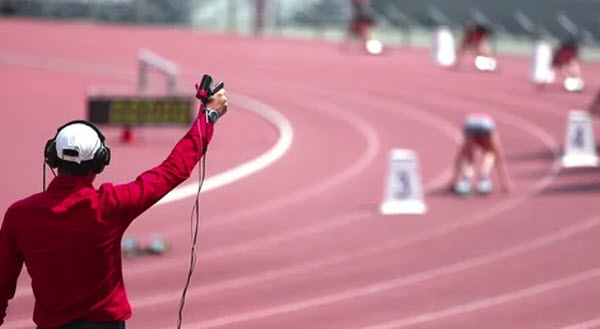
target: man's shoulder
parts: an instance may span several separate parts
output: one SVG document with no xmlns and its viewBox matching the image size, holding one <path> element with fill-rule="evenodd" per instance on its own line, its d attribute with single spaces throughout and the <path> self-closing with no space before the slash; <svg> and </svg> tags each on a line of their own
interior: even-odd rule
<svg viewBox="0 0 600 329">
<path fill-rule="evenodd" d="M 31 209 L 35 205 L 36 201 L 39 197 L 39 193 L 35 194 L 15 202 L 8 207 L 6 211 L 2 222 L 9 221 L 13 221 L 24 216 L 20 216 L 29 209 Z"/>
<path fill-rule="evenodd" d="M 29 208 L 36 205 L 43 196 L 43 192 L 40 192 L 19 200 L 10 205 L 8 209 L 7 208 L 7 213 L 20 210 L 23 209 Z"/>
</svg>

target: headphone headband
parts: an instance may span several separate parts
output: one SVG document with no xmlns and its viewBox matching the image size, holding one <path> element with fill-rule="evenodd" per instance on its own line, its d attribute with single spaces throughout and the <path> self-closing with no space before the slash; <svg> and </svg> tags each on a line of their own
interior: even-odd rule
<svg viewBox="0 0 600 329">
<path fill-rule="evenodd" d="M 74 124 L 83 124 L 93 129 L 96 133 L 101 142 L 101 146 L 95 153 L 92 160 L 84 161 L 80 165 L 91 165 L 92 170 L 96 173 L 101 173 L 110 162 L 111 156 L 110 148 L 105 143 L 105 137 L 97 126 L 92 122 L 85 120 L 73 120 L 59 127 L 54 138 L 47 141 L 44 151 L 45 161 L 52 169 L 58 167 L 61 162 L 66 161 L 59 158 L 56 149 L 56 139 L 61 131 L 62 130 L 67 127 Z"/>
<path fill-rule="evenodd" d="M 105 137 L 102 133 L 100 129 L 93 123 L 89 121 L 80 119 L 78 120 L 73 120 L 61 126 L 57 129 L 57 132 L 54 139 L 57 137 L 61 130 L 73 124 L 83 124 L 93 129 L 97 134 L 101 142 L 104 143 L 105 139 Z"/>
</svg>

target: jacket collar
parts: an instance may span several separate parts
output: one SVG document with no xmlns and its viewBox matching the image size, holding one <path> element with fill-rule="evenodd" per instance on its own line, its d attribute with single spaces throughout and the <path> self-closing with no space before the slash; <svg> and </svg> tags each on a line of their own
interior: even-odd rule
<svg viewBox="0 0 600 329">
<path fill-rule="evenodd" d="M 47 190 L 68 189 L 72 189 L 79 186 L 84 187 L 93 187 L 92 183 L 96 175 L 91 173 L 87 176 L 74 176 L 60 175 L 55 177 L 50 183 Z"/>
</svg>

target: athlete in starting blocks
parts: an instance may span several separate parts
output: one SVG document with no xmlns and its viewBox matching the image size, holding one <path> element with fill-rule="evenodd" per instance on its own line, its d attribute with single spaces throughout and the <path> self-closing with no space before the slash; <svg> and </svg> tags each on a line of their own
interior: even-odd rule
<svg viewBox="0 0 600 329">
<path fill-rule="evenodd" d="M 460 147 L 455 161 L 454 174 L 449 188 L 456 193 L 460 195 L 467 195 L 471 193 L 472 185 L 476 173 L 474 162 L 475 154 L 477 150 L 481 150 L 482 154 L 482 158 L 478 171 L 478 181 L 476 187 L 476 191 L 481 194 L 488 194 L 492 192 L 492 185 L 490 176 L 492 168 L 496 166 L 502 188 L 506 192 L 512 191 L 514 186 L 507 172 L 503 152 L 498 134 L 497 134 L 494 121 L 490 116 L 483 114 L 472 114 L 466 117 L 463 128 L 464 138 L 463 144 Z"/>
<path fill-rule="evenodd" d="M 563 40 L 554 51 L 552 62 L 552 69 L 554 74 L 559 73 L 564 79 L 564 87 L 567 91 L 574 92 L 582 91 L 584 87 L 584 82 L 582 78 L 581 70 L 578 58 L 579 47 L 576 38 L 570 37 Z"/>
<path fill-rule="evenodd" d="M 348 33 L 349 39 L 359 38 L 363 44 L 366 51 L 370 54 L 376 55 L 381 53 L 383 49 L 381 42 L 374 37 L 373 28 L 375 25 L 375 20 L 370 11 L 370 0 L 351 0 L 352 14 L 348 29 Z"/>
<path fill-rule="evenodd" d="M 489 42 L 492 32 L 491 28 L 481 23 L 469 22 L 466 26 L 462 42 L 457 51 L 457 60 L 456 64 L 458 64 L 458 60 L 468 51 L 475 53 L 475 66 L 482 71 L 495 71 L 497 67 L 497 61 L 492 55 L 491 47 L 490 47 Z"/>
</svg>

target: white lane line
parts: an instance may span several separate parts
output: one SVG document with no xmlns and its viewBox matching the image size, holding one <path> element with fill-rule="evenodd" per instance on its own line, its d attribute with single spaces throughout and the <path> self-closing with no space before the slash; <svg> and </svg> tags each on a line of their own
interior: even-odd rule
<svg viewBox="0 0 600 329">
<path fill-rule="evenodd" d="M 451 307 L 441 310 L 422 314 L 407 318 L 361 328 L 364 329 L 387 329 L 400 328 L 432 321 L 451 316 L 463 314 L 507 303 L 524 298 L 530 297 L 571 285 L 596 278 L 600 276 L 600 267 L 594 269 L 582 272 L 569 276 L 535 285 L 522 289 L 513 291 L 492 297 L 480 299 L 472 302 Z"/>
<path fill-rule="evenodd" d="M 523 196 L 508 200 L 465 219 L 465 220 L 458 222 L 411 237 L 403 242 L 407 244 L 428 239 L 441 236 L 465 227 L 490 218 L 516 206 L 527 200 L 547 186 L 553 181 L 560 168 L 559 155 L 557 152 L 558 145 L 554 139 L 541 128 L 525 120 L 507 113 L 501 112 L 501 121 L 505 121 L 507 125 L 511 125 L 535 137 L 544 143 L 548 148 L 554 152 L 555 158 L 550 170 L 548 174 L 536 183 L 530 193 Z M 238 315 L 243 318 L 248 316 L 253 320 L 255 315 L 260 318 L 283 313 L 300 310 L 305 308 L 327 304 L 350 298 L 362 296 L 362 293 L 357 296 L 353 295 L 354 291 L 365 292 L 360 287 L 356 290 L 351 290 L 335 295 L 324 296 L 307 302 L 301 302 L 284 305 L 280 307 L 270 308 L 263 310 L 218 318 L 214 321 L 223 321 L 230 323 L 228 319 L 238 319 Z M 365 290 L 370 291 L 368 286 Z M 391 102 L 387 101 L 391 107 Z M 493 112 L 497 115 L 498 111 Z M 451 125 L 447 127 L 451 129 Z M 382 290 L 392 289 L 386 288 Z M 205 322 L 210 323 L 211 320 Z M 240 322 L 236 320 L 232 322 Z M 463 101 L 463 104 L 468 103 Z"/>
<path fill-rule="evenodd" d="M 340 263 L 350 260 L 348 256 L 359 257 L 379 253 L 397 246 L 399 241 L 395 240 L 391 243 L 385 243 L 377 246 L 356 252 L 348 253 L 341 257 L 335 256 L 319 261 L 296 265 L 249 276 L 226 281 L 214 284 L 215 288 L 199 287 L 190 291 L 187 295 L 202 294 L 206 291 L 212 291 L 229 287 L 260 282 L 271 279 L 273 275 L 282 276 L 305 272 L 310 270 Z M 267 245 L 295 238 L 323 232 L 324 230 L 350 224 L 356 221 L 355 214 L 349 214 L 320 223 L 313 227 L 306 227 L 281 234 L 277 234 L 232 246 L 211 251 L 201 252 L 198 259 L 206 260 L 248 250 L 259 246 L 263 247 Z M 400 112 L 396 103 L 392 107 L 397 114 L 404 115 L 430 126 L 446 135 L 456 143 L 460 142 L 461 136 L 460 131 L 453 126 L 449 122 L 422 109 L 415 107 L 408 107 Z M 156 263 L 154 268 L 151 264 L 130 269 L 125 272 L 128 277 L 157 270 L 183 265 L 182 261 L 178 260 Z M 152 296 L 139 299 L 132 299 L 133 305 L 137 308 L 161 302 L 167 302 L 174 298 L 178 299 L 181 293 L 166 293 L 164 301 Z M 448 180 L 452 169 L 446 169 L 425 185 L 428 190 L 434 190 Z M 21 286 L 17 293 L 16 297 L 31 295 L 31 288 Z M 373 138 L 374 133 L 365 135 L 373 152 L 378 144 Z M 357 124 L 356 129 L 360 131 L 365 127 Z M 359 117 L 354 121 L 359 122 Z M 371 126 L 370 131 L 375 131 Z M 364 154 L 371 154 L 371 151 Z"/>
<path fill-rule="evenodd" d="M 255 113 L 276 127 L 279 133 L 279 138 L 275 145 L 265 153 L 247 162 L 223 172 L 207 178 L 202 189 L 202 193 L 227 185 L 253 174 L 269 166 L 281 158 L 290 149 L 293 139 L 293 129 L 289 121 L 275 109 L 255 99 L 243 95 L 228 91 L 231 103 L 240 104 L 242 108 Z M 80 62 L 32 55 L 20 53 L 1 53 L 0 58 L 0 63 L 42 69 L 88 75 L 102 76 L 132 82 L 136 80 L 137 76 L 135 71 L 122 69 L 85 62 Z M 198 183 L 190 183 L 174 189 L 155 205 L 163 205 L 195 195 L 198 187 Z"/>
<path fill-rule="evenodd" d="M 284 154 L 290 149 L 293 139 L 293 131 L 292 126 L 288 119 L 273 108 L 259 101 L 242 95 L 229 92 L 228 98 L 235 104 L 241 104 L 241 106 L 257 114 L 275 126 L 279 132 L 279 137 L 277 143 L 265 153 L 245 163 L 210 177 L 206 179 L 201 192 L 204 193 L 219 187 L 221 187 L 249 176 L 269 166 L 283 157 Z M 168 194 L 156 204 L 157 206 L 166 204 L 196 195 L 198 188 L 197 182 L 176 189 Z"/>
<path fill-rule="evenodd" d="M 229 92 L 233 104 L 239 103 L 244 108 L 257 114 L 275 126 L 279 132 L 279 137 L 277 143 L 265 153 L 245 163 L 226 171 L 207 178 L 202 192 L 212 190 L 248 176 L 267 167 L 282 157 L 290 149 L 293 139 L 293 130 L 289 121 L 275 109 L 259 101 L 240 94 Z M 95 75 L 130 81 L 135 81 L 136 75 L 134 71 L 114 68 L 83 62 L 77 62 L 18 53 L 0 53 L 0 64 L 17 65 L 31 68 L 42 69 L 88 75 Z M 198 186 L 196 182 L 176 188 L 158 204 L 166 204 L 195 194 Z M 14 298 L 32 295 L 31 287 L 20 286 L 16 293 Z"/>
<path fill-rule="evenodd" d="M 267 212 L 283 208 L 291 204 L 317 196 L 328 190 L 336 187 L 358 175 L 366 169 L 372 162 L 375 158 L 379 150 L 380 142 L 377 131 L 374 127 L 361 118 L 333 104 L 322 101 L 319 107 L 311 107 L 311 109 L 348 125 L 365 138 L 366 142 L 366 148 L 359 158 L 352 162 L 351 165 L 322 180 L 282 195 L 248 207 L 237 209 L 227 214 L 216 216 L 209 221 L 205 221 L 201 227 L 204 230 L 229 224 L 254 216 Z M 176 235 L 180 235 L 184 233 L 180 227 L 172 227 L 174 228 L 161 231 L 161 235 L 166 237 Z M 297 104 L 306 106 L 305 102 Z"/>
<path fill-rule="evenodd" d="M 240 210 L 240 216 L 253 214 L 270 210 L 283 206 L 287 203 L 319 194 L 326 190 L 347 180 L 351 177 L 363 171 L 376 155 L 380 143 L 375 128 L 360 118 L 332 104 L 326 103 L 321 103 L 326 110 L 319 110 L 342 121 L 346 121 L 358 131 L 364 135 L 368 143 L 367 150 L 354 165 L 320 184 L 303 189 L 290 196 L 284 196 L 251 209 L 245 208 Z M 257 239 L 248 243 L 244 243 L 211 251 L 199 252 L 199 260 L 211 259 L 218 255 L 229 255 L 236 252 L 247 251 L 251 245 L 265 246 L 261 240 L 283 242 L 282 237 L 293 237 L 304 231 L 309 232 L 315 229 L 309 226 L 300 229 L 300 232 L 293 231 Z M 448 122 L 432 115 L 421 109 L 411 106 L 402 111 L 395 112 L 411 117 L 444 133 L 457 142 L 461 139 L 459 131 Z M 139 264 L 140 266 L 128 270 L 126 275 L 134 275 L 181 265 L 188 260 L 174 259 L 170 261 L 152 264 Z M 429 183 L 432 189 L 438 187 L 450 174 L 451 170 L 444 170 Z M 323 226 L 330 225 L 338 220 L 334 219 L 316 225 L 317 228 Z M 231 217 L 230 221 L 239 220 L 239 217 Z M 341 220 L 348 225 L 353 221 Z M 215 222 L 222 223 L 226 219 L 220 219 Z M 394 109 L 399 108 L 395 104 Z M 161 232 L 165 235 L 169 232 Z M 307 234 L 301 233 L 301 237 Z"/>
<path fill-rule="evenodd" d="M 296 201 L 317 195 L 350 179 L 364 170 L 375 158 L 379 149 L 380 142 L 375 128 L 357 116 L 351 115 L 331 103 L 326 110 L 319 108 L 318 111 L 348 124 L 365 137 L 367 144 L 365 152 L 351 166 L 318 184 L 299 190 L 292 194 L 273 199 L 257 206 L 241 209 L 225 218 L 218 220 L 216 225 L 222 225 L 229 221 L 233 222 L 241 218 L 262 212 L 279 208 Z M 175 259 L 167 262 L 156 263 L 134 268 L 126 272 L 127 276 L 136 275 L 180 265 L 189 262 L 185 259 Z M 305 236 L 306 232 L 323 230 L 326 225 L 333 225 L 329 223 L 320 223 L 321 228 L 304 228 L 299 231 L 283 233 L 283 236 L 268 236 L 263 243 L 258 239 L 242 245 L 247 248 L 248 244 L 263 245 L 269 241 L 281 241 L 286 235 L 289 239 L 300 235 Z M 240 246 L 232 246 L 221 249 L 198 254 L 201 260 L 205 256 L 209 259 L 219 255 L 230 254 L 241 251 Z M 259 102 L 240 95 L 234 95 L 241 101 L 254 106 L 260 111 L 264 107 Z M 282 129 L 282 138 L 283 142 L 279 143 L 287 147 L 291 141 L 291 130 Z M 264 115 L 271 115 L 266 119 L 277 121 L 283 118 L 275 111 L 262 111 Z M 196 194 L 198 184 L 194 183 L 189 190 L 185 186 L 183 194 L 175 194 L 179 198 L 190 193 Z M 15 298 L 32 295 L 31 288 L 24 288 L 17 291 Z M 182 233 L 180 228 L 176 228 L 171 231 L 162 232 L 163 236 Z M 275 147 L 270 150 L 277 149 L 273 153 L 281 154 L 283 147 Z M 223 179 L 219 179 L 217 183 L 225 181 Z M 203 224 L 203 229 L 210 225 Z M 208 185 L 209 179 L 204 183 Z M 171 202 L 176 200 L 172 197 Z M 290 133 L 285 134 L 286 130 Z M 338 221 L 334 218 L 333 222 Z"/>
<path fill-rule="evenodd" d="M 282 269 L 284 273 L 268 272 L 258 279 L 273 279 L 282 274 L 287 274 L 287 270 L 295 271 L 300 270 L 313 270 L 318 267 L 332 265 L 336 263 L 343 262 L 356 257 L 363 257 L 375 253 L 434 237 L 451 232 L 465 225 L 471 224 L 493 216 L 529 198 L 529 195 L 514 202 L 507 202 L 503 206 L 494 208 L 490 211 L 484 211 L 456 226 L 451 225 L 442 229 L 415 236 L 403 241 L 399 241 L 389 242 L 372 248 L 368 248 L 345 256 L 336 256 L 319 261 L 305 264 L 305 267 L 293 267 L 286 269 Z M 198 294 L 204 294 L 202 288 L 206 289 L 206 293 L 212 292 L 216 289 L 238 287 L 242 284 L 247 284 L 256 280 L 252 276 L 234 281 L 219 283 L 213 286 L 203 287 L 198 288 Z M 538 128 L 534 136 L 546 144 L 552 149 L 556 144 L 554 140 Z M 412 107 L 408 107 L 409 113 L 418 118 L 424 122 L 435 122 L 436 117 L 432 115 L 429 117 L 420 115 L 418 108 Z M 460 135 L 453 126 L 448 123 L 442 126 L 440 122 L 435 123 L 444 127 L 449 135 L 454 135 L 456 140 L 461 139 Z M 549 184 L 556 171 L 553 169 L 546 178 L 550 177 L 550 180 L 544 179 L 534 187 L 539 190 Z M 536 129 L 527 124 L 522 120 L 518 118 L 515 120 L 520 123 L 517 127 L 527 132 L 531 133 L 531 129 Z M 508 124 L 516 124 L 513 122 L 508 122 Z"/>
<path fill-rule="evenodd" d="M 363 135 L 367 143 L 366 151 L 350 166 L 319 183 L 313 184 L 289 194 L 274 198 L 257 205 L 240 209 L 229 214 L 225 217 L 212 221 L 216 223 L 207 222 L 203 223 L 202 228 L 218 226 L 237 221 L 250 216 L 281 208 L 291 203 L 316 196 L 344 182 L 361 173 L 375 158 L 379 149 L 380 142 L 375 128 L 360 118 L 331 104 L 321 103 L 326 110 L 320 109 L 320 111 L 350 125 L 358 132 Z M 251 248 L 272 244 L 275 240 L 279 243 L 293 239 L 306 236 L 311 232 L 323 232 L 324 230 L 347 225 L 355 221 L 351 218 L 356 215 L 342 215 L 340 219 L 336 218 L 290 231 L 276 234 L 231 246 L 200 252 L 198 256 L 199 261 L 209 260 L 218 257 L 247 251 Z M 126 275 L 131 276 L 185 265 L 189 260 L 182 258 L 148 264 L 140 263 L 136 266 L 128 269 Z M 162 235 L 183 234 L 181 228 L 160 231 Z"/>
<path fill-rule="evenodd" d="M 600 327 L 600 318 L 590 320 L 570 325 L 560 328 L 561 329 L 585 329 L 596 328 Z"/>
<path fill-rule="evenodd" d="M 600 225 L 600 216 L 596 215 L 584 221 L 560 230 L 514 246 L 491 253 L 434 269 L 355 289 L 349 290 L 339 293 L 250 312 L 241 313 L 186 325 L 191 328 L 208 328 L 263 318 L 325 305 L 349 299 L 371 295 L 380 292 L 441 277 L 447 275 L 451 275 L 475 267 L 491 263 L 544 247 L 580 234 Z M 226 288 L 255 283 L 250 277 L 248 283 L 243 281 L 223 283 L 221 287 L 214 285 L 205 288 L 207 293 Z M 148 298 L 143 302 L 142 306 L 164 303 L 163 297 L 178 298 L 179 294 L 168 296 L 166 294 Z M 30 320 L 21 320 L 19 321 L 11 321 L 6 323 L 7 329 L 23 328 L 31 324 Z M 447 314 L 447 310 L 433 313 L 436 316 L 428 315 L 427 319 L 433 320 L 438 317 L 453 315 L 455 311 Z M 278 277 L 281 273 L 274 272 L 270 274 L 273 278 Z M 321 265 L 317 262 L 312 266 L 316 269 Z M 521 293 L 518 298 L 527 297 Z M 486 307 L 493 306 L 488 302 Z M 419 316 L 420 322 L 424 319 Z M 293 271 L 293 267 L 288 270 Z"/>
<path fill-rule="evenodd" d="M 226 289 L 237 288 L 266 281 L 293 274 L 299 274 L 348 261 L 353 258 L 364 257 L 385 251 L 398 246 L 398 240 L 351 252 L 347 252 L 342 255 L 336 255 L 315 261 L 307 262 L 233 279 L 194 288 L 188 291 L 188 296 L 204 295 L 213 292 Z M 207 260 L 236 253 L 246 252 L 253 248 L 259 247 L 263 248 L 283 242 L 304 237 L 351 224 L 366 218 L 368 214 L 352 213 L 336 217 L 318 224 L 283 233 L 279 233 L 266 237 L 228 247 L 202 253 L 199 258 L 203 260 Z M 416 107 L 408 107 L 403 111 L 398 111 L 398 106 L 394 105 L 394 113 L 406 116 L 430 126 L 446 135 L 456 143 L 460 142 L 461 136 L 460 131 L 453 126 L 449 122 L 431 114 L 424 110 Z M 139 298 L 132 298 L 132 304 L 137 309 L 148 306 L 170 302 L 176 300 L 180 297 L 180 292 L 176 291 Z M 426 185 L 426 189 L 430 191 L 436 189 L 448 179 L 451 172 L 450 168 L 446 169 L 431 180 Z M 140 268 L 140 274 L 147 271 Z M 131 270 L 126 272 L 131 275 Z"/>
<path fill-rule="evenodd" d="M 188 298 L 192 296 L 199 296 L 235 288 L 240 288 L 280 278 L 286 276 L 301 274 L 350 261 L 354 259 L 374 255 L 398 247 L 398 240 L 388 242 L 374 246 L 331 256 L 313 261 L 306 262 L 231 279 L 192 288 L 187 293 Z M 328 220 L 315 226 L 304 227 L 300 229 L 282 234 L 278 234 L 245 243 L 221 249 L 206 254 L 201 259 L 206 260 L 235 253 L 241 253 L 259 247 L 263 248 L 293 239 L 297 239 L 311 235 L 322 233 L 326 231 L 345 226 L 369 218 L 373 214 L 351 213 L 336 217 L 332 220 Z M 143 297 L 137 297 L 131 296 L 131 303 L 137 311 L 145 307 L 168 303 L 179 300 L 182 292 L 175 290 Z M 435 189 L 436 178 L 426 185 L 427 190 Z"/>
<path fill-rule="evenodd" d="M 421 234 L 416 235 L 403 240 L 398 240 L 386 243 L 361 251 L 356 252 L 352 257 L 362 257 L 425 240 L 441 236 L 457 230 L 463 227 L 471 225 L 490 218 L 511 208 L 531 197 L 528 195 L 521 198 L 511 199 L 494 207 L 490 210 L 483 211 L 466 218 L 462 221 Z M 417 107 L 409 106 L 405 106 L 407 112 L 401 111 L 402 114 L 409 113 L 423 122 L 436 126 L 436 128 L 444 131 L 455 140 L 459 140 L 461 137 L 460 133 L 449 123 L 442 119 L 437 118 L 432 114 L 421 116 Z M 331 262 L 334 264 L 340 262 L 348 261 L 348 258 L 338 258 L 334 256 L 330 259 L 326 259 L 320 264 L 313 264 L 309 263 L 305 266 L 293 267 L 289 270 L 301 270 L 305 268 L 308 270 L 318 265 L 326 266 Z M 551 137 L 543 134 L 543 130 L 537 132 L 537 137 L 550 147 L 552 150 L 557 143 Z M 555 172 L 553 169 L 550 173 L 535 186 L 536 191 L 541 189 L 550 183 L 554 176 Z M 216 289 L 219 285 L 224 288 L 233 286 L 238 287 L 240 283 L 247 282 L 245 278 L 241 278 L 236 281 L 224 282 L 215 284 Z M 271 279 L 274 272 L 270 271 L 263 276 L 259 276 L 254 279 Z M 531 127 L 522 123 L 519 128 L 531 133 Z M 397 104 L 393 104 L 388 102 L 387 106 L 393 106 L 397 111 Z M 201 294 L 202 289 L 207 287 L 199 287 L 197 291 Z M 208 287 L 208 291 L 214 291 L 215 288 Z M 288 273 L 286 269 L 281 269 L 284 274 Z M 145 305 L 154 301 L 143 302 Z M 254 282 L 251 276 L 249 278 L 250 282 Z M 523 119 L 516 118 L 517 122 Z M 434 119 L 441 120 L 439 123 Z M 514 124 L 514 122 L 509 122 L 509 124 Z M 143 272 L 142 268 L 138 269 Z"/>
<path fill-rule="evenodd" d="M 264 318 L 268 317 L 307 309 L 365 296 L 422 282 L 454 274 L 480 266 L 489 264 L 535 250 L 572 237 L 600 225 L 600 216 L 596 215 L 582 222 L 557 231 L 517 245 L 484 255 L 457 262 L 452 264 L 421 272 L 353 289 L 346 290 L 336 294 L 332 294 L 305 300 L 248 312 L 239 313 L 199 322 L 187 324 L 188 328 L 209 328 Z M 524 298 L 525 295 L 518 295 Z"/>
</svg>

